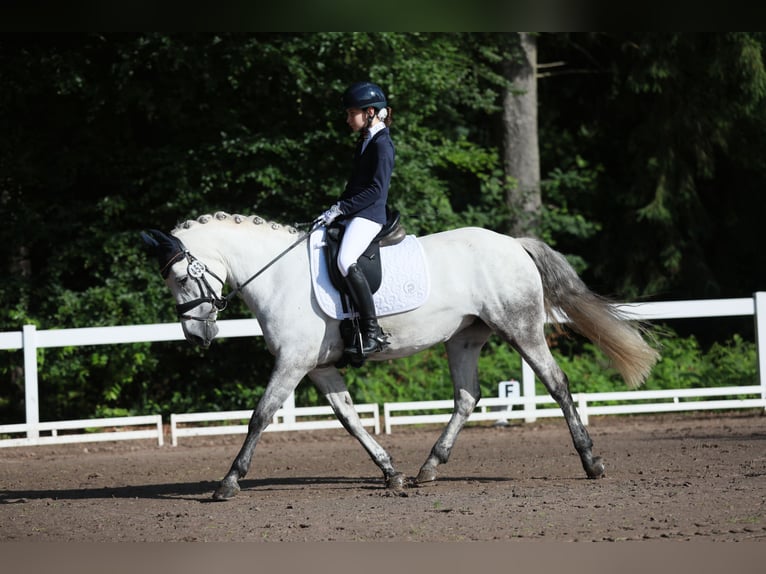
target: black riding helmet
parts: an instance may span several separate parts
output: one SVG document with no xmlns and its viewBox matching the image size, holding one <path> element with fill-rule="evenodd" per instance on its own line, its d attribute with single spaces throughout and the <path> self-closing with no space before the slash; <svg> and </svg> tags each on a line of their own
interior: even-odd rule
<svg viewBox="0 0 766 574">
<path fill-rule="evenodd" d="M 343 109 L 355 108 L 366 109 L 372 106 L 376 111 L 388 106 L 383 90 L 377 85 L 370 82 L 356 82 L 349 87 L 343 94 L 342 99 Z"/>
</svg>

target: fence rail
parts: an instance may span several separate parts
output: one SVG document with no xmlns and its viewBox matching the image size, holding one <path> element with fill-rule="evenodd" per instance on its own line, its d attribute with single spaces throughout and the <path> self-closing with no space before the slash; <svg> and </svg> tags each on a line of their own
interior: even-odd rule
<svg viewBox="0 0 766 574">
<path fill-rule="evenodd" d="M 11 446 L 149 438 L 157 438 L 159 446 L 163 444 L 162 423 L 159 415 L 71 421 L 41 422 L 39 418 L 37 350 L 42 348 L 146 342 L 179 341 L 185 339 L 179 323 L 42 330 L 27 324 L 19 331 L 0 333 L 0 350 L 23 349 L 26 422 L 0 426 L 0 435 L 25 435 L 21 437 L 0 439 L 0 447 Z M 590 415 L 726 408 L 766 408 L 766 292 L 758 292 L 751 298 L 641 303 L 622 305 L 621 310 L 634 320 L 652 320 L 753 316 L 755 323 L 759 384 L 743 387 L 653 391 L 632 391 L 621 393 L 581 393 L 577 395 L 578 410 L 585 423 Z M 548 396 L 536 397 L 535 377 L 530 367 L 522 360 L 522 398 L 484 398 L 471 420 L 491 420 L 499 415 L 487 408 L 520 405 L 520 411 L 507 409 L 503 416 L 533 421 L 539 417 L 560 416 L 559 409 L 546 407 L 554 401 Z M 192 422 L 210 423 L 219 420 L 235 420 L 247 411 L 235 411 L 233 415 L 226 413 L 199 413 L 171 415 L 171 432 L 174 445 L 179 436 L 190 436 L 194 432 L 205 433 L 244 432 L 238 425 L 187 427 Z M 430 401 L 423 403 L 385 403 L 384 417 L 387 434 L 396 425 L 446 421 L 450 414 L 395 415 L 396 412 L 452 408 L 452 401 Z M 281 426 L 271 430 L 291 430 L 341 426 L 336 422 L 318 418 L 329 413 L 329 407 L 307 407 L 320 410 L 312 413 L 296 408 L 292 394 L 280 410 Z M 256 319 L 219 320 L 219 338 L 258 336 L 263 334 Z M 359 405 L 361 412 L 374 413 L 363 422 L 379 431 L 377 405 Z M 681 399 L 740 395 L 752 398 L 696 401 Z M 618 401 L 628 401 L 626 405 L 592 405 L 593 402 Z M 79 430 L 84 432 L 61 434 L 57 431 Z M 637 402 L 651 399 L 661 401 L 653 403 Z M 305 421 L 297 421 L 296 416 L 307 417 Z M 96 428 L 113 430 L 92 432 Z"/>
<path fill-rule="evenodd" d="M 766 398 L 762 398 L 762 389 L 758 384 L 749 386 L 699 388 L 695 389 L 675 389 L 597 393 L 577 393 L 572 396 L 583 424 L 589 424 L 589 416 L 621 414 L 629 414 L 755 408 L 766 409 Z M 536 418 L 559 417 L 564 415 L 553 398 L 547 395 L 527 398 L 482 398 L 477 408 L 469 418 L 468 422 L 489 421 L 503 421 L 528 418 L 528 409 L 534 409 Z M 384 404 L 385 434 L 391 434 L 394 426 L 441 423 L 448 422 L 454 405 L 453 400 L 389 403 Z M 682 400 L 716 397 L 739 397 L 720 400 Z M 620 405 L 596 405 L 592 403 L 623 401 Z M 431 411 L 426 414 L 411 414 L 413 411 Z M 449 411 L 441 413 L 432 412 L 440 410 Z M 408 412 L 403 415 L 395 413 Z"/>
<path fill-rule="evenodd" d="M 88 419 L 38 423 L 36 427 L 37 436 L 32 437 L 9 438 L 0 440 L 0 447 L 25 446 L 106 441 L 149 439 L 156 439 L 159 447 L 164 445 L 163 423 L 160 414 L 143 416 Z M 29 424 L 0 425 L 0 435 L 29 434 Z M 78 430 L 82 432 L 59 435 L 61 430 Z M 125 430 L 126 427 L 150 427 L 145 429 Z M 109 429 L 102 432 L 92 432 L 95 428 Z M 50 436 L 41 436 L 46 432 L 50 432 Z"/>
<path fill-rule="evenodd" d="M 194 425 L 192 423 L 205 423 L 231 421 L 248 421 L 252 414 L 252 410 L 235 411 L 171 414 L 170 421 L 171 445 L 177 446 L 179 437 L 204 436 L 247 433 L 248 424 Z M 265 431 L 270 432 L 334 428 L 343 428 L 340 422 L 335 416 L 330 406 L 317 406 L 315 407 L 297 407 L 290 409 L 280 408 Z M 355 404 L 355 410 L 359 415 L 363 426 L 372 426 L 375 434 L 380 434 L 380 419 L 379 406 L 375 404 Z M 296 420 L 305 416 L 306 420 Z M 318 417 L 330 417 L 334 417 L 329 419 Z"/>
</svg>

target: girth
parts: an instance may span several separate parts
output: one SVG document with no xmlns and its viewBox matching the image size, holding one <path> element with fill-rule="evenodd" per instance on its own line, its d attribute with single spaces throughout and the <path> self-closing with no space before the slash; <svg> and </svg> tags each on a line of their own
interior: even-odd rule
<svg viewBox="0 0 766 574">
<path fill-rule="evenodd" d="M 400 213 L 396 210 L 387 209 L 387 219 L 386 223 L 357 261 L 357 265 L 367 278 L 372 294 L 378 291 L 382 281 L 382 275 L 380 255 L 380 248 L 389 245 L 395 245 L 401 242 L 407 234 L 400 222 Z M 342 293 L 348 293 L 346 285 L 337 264 L 337 258 L 341 241 L 346 227 L 335 222 L 327 228 L 325 236 L 325 246 L 329 275 L 333 286 Z"/>
</svg>

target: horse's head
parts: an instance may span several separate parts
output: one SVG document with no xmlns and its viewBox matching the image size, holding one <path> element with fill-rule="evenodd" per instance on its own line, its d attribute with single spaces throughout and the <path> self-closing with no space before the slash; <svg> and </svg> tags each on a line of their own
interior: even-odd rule
<svg viewBox="0 0 766 574">
<path fill-rule="evenodd" d="M 227 298 L 222 296 L 224 280 L 201 260 L 194 256 L 178 238 L 158 230 L 152 230 L 140 233 L 147 248 L 156 258 L 162 275 L 176 301 L 176 308 L 185 337 L 188 341 L 207 348 L 218 333 L 216 322 L 218 311 L 223 310 L 228 302 Z"/>
</svg>

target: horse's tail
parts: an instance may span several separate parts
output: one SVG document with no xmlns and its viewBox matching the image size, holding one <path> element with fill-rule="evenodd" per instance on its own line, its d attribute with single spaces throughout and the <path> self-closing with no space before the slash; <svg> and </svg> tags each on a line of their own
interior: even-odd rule
<svg viewBox="0 0 766 574">
<path fill-rule="evenodd" d="M 659 358 L 659 353 L 644 340 L 647 329 L 639 323 L 627 319 L 625 314 L 619 311 L 613 302 L 590 291 L 564 257 L 540 240 L 529 238 L 517 239 L 533 260 L 542 278 L 545 307 L 550 319 L 559 329 L 560 321 L 568 321 L 568 326 L 586 337 L 599 347 L 611 360 L 615 368 L 619 371 L 629 388 L 636 388 L 642 384 Z M 567 317 L 557 318 L 555 309 L 560 309 Z"/>
</svg>

